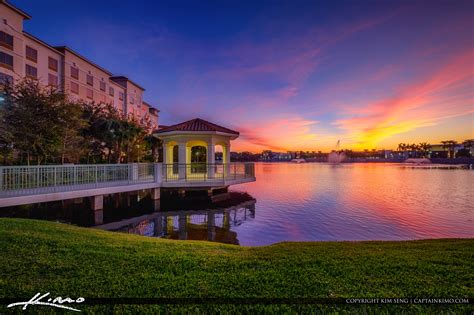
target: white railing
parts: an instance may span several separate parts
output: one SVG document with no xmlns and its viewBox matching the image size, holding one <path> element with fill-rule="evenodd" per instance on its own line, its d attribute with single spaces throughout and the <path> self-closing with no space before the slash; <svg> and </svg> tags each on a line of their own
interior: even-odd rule
<svg viewBox="0 0 474 315">
<path fill-rule="evenodd" d="M 251 178 L 255 177 L 255 169 L 253 163 L 234 163 L 222 164 L 214 163 L 216 164 L 202 163 L 174 163 L 172 164 L 162 164 L 163 170 L 162 170 L 164 182 L 183 181 L 189 182 L 204 181 L 228 180 L 237 179 Z"/>
<path fill-rule="evenodd" d="M 160 186 L 162 181 L 167 182 L 197 182 L 201 181 L 210 182 L 251 178 L 255 178 L 254 163 L 207 164 L 203 163 L 177 164 L 157 164 L 135 163 L 133 164 L 108 164 L 86 165 L 57 165 L 35 166 L 0 166 L 0 198 L 13 197 L 80 190 L 149 183 L 157 183 L 156 187 Z"/>
<path fill-rule="evenodd" d="M 18 196 L 47 193 L 99 188 L 114 186 L 138 184 L 142 183 L 155 182 L 158 165 L 152 164 L 136 163 L 134 164 L 109 164 L 87 165 L 56 165 L 34 166 L 4 166 L 0 167 L 0 198 Z"/>
</svg>

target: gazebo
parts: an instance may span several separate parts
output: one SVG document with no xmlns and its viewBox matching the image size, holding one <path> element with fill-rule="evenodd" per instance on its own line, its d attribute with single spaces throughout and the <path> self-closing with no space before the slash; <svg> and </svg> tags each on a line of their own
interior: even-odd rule
<svg viewBox="0 0 474 315">
<path fill-rule="evenodd" d="M 165 127 L 154 132 L 155 136 L 163 141 L 163 182 L 165 186 L 167 183 L 175 187 L 183 187 L 182 183 L 187 182 L 185 187 L 192 186 L 208 187 L 217 186 L 227 186 L 236 183 L 255 181 L 253 164 L 235 163 L 230 163 L 230 142 L 239 136 L 239 132 L 218 125 L 202 119 L 197 118 L 185 122 L 170 126 Z M 216 161 L 215 157 L 216 147 L 220 147 L 222 152 L 222 161 Z"/>
</svg>

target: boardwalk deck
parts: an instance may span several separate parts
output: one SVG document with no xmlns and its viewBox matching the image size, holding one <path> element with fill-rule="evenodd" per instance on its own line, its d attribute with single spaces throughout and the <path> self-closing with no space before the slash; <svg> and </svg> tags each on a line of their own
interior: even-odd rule
<svg viewBox="0 0 474 315">
<path fill-rule="evenodd" d="M 0 207 L 12 206 L 86 197 L 148 189 L 167 188 L 207 188 L 227 186 L 255 181 L 254 163 L 206 164 L 189 164 L 135 163 L 133 164 L 98 165 L 61 165 L 0 167 Z"/>
</svg>

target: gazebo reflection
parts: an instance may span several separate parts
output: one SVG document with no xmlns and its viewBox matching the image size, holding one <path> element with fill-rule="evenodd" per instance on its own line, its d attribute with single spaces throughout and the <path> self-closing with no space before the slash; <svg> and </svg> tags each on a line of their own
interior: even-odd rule
<svg viewBox="0 0 474 315">
<path fill-rule="evenodd" d="M 160 237 L 172 239 L 187 240 L 204 240 L 238 245 L 239 241 L 236 233 L 232 228 L 240 225 L 249 220 L 252 220 L 255 216 L 255 206 L 256 200 L 252 199 L 231 207 L 222 209 L 199 210 L 183 211 L 185 210 L 157 212 L 138 222 L 132 223 L 114 230 L 130 233 L 153 237 Z"/>
</svg>

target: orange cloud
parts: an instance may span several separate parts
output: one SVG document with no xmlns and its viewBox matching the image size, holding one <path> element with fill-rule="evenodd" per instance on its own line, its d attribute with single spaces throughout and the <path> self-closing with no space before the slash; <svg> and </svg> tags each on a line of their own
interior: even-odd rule
<svg viewBox="0 0 474 315">
<path fill-rule="evenodd" d="M 383 140 L 397 134 L 404 133 L 419 128 L 433 125 L 444 119 L 473 113 L 474 95 L 474 76 L 473 69 L 474 51 L 471 50 L 453 58 L 437 71 L 433 72 L 427 77 L 404 88 L 395 96 L 372 103 L 362 108 L 353 108 L 351 112 L 360 114 L 353 117 L 337 120 L 334 124 L 339 127 L 346 130 L 354 139 L 355 148 L 370 148 L 374 147 Z"/>
<path fill-rule="evenodd" d="M 298 117 L 279 119 L 265 122 L 256 126 L 243 126 L 239 128 L 241 134 L 239 139 L 233 145 L 233 150 L 245 150 L 257 152 L 266 149 L 271 149 L 277 151 L 283 151 L 301 149 L 309 145 L 314 146 L 318 138 L 316 134 L 311 131 L 311 127 L 318 123 L 318 121 L 308 120 Z"/>
</svg>

